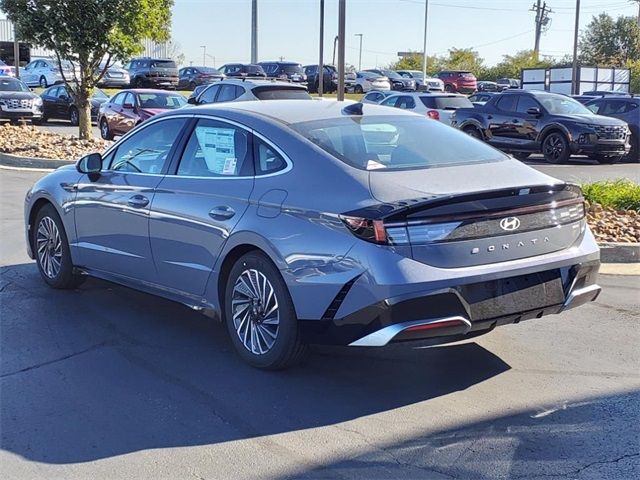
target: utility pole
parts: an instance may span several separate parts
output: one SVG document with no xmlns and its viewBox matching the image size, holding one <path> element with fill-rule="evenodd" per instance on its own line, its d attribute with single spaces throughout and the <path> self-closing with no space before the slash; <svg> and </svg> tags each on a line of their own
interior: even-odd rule
<svg viewBox="0 0 640 480">
<path fill-rule="evenodd" d="M 578 45 L 579 23 L 580 4 L 580 0 L 576 0 L 575 24 L 574 29 L 573 61 L 572 62 L 572 94 L 576 95 L 579 93 L 578 76 L 578 61 L 577 57 Z"/>
<path fill-rule="evenodd" d="M 20 61 L 20 52 L 18 36 L 18 31 L 17 24 L 13 22 L 13 32 L 14 40 L 13 44 L 14 54 L 14 59 L 15 75 L 18 79 L 20 75 L 19 69 L 20 71 L 19 59 Z"/>
<path fill-rule="evenodd" d="M 338 39 L 339 37 L 336 35 L 334 38 L 333 50 L 332 65 L 336 66 L 336 51 Z"/>
<path fill-rule="evenodd" d="M 533 5 L 530 10 L 536 13 L 535 22 L 536 25 L 535 30 L 534 59 L 537 61 L 539 57 L 539 52 L 540 40 L 542 32 L 543 27 L 547 26 L 550 23 L 549 14 L 553 13 L 551 9 L 547 7 L 546 2 L 542 2 L 542 0 L 537 0 L 536 4 Z"/>
<path fill-rule="evenodd" d="M 199 47 L 203 49 L 203 61 L 202 65 L 203 67 L 206 66 L 206 45 L 202 45 Z"/>
<path fill-rule="evenodd" d="M 346 19 L 346 0 L 339 0 L 338 38 L 339 36 L 338 47 L 338 84 L 337 101 L 344 101 L 345 79 L 345 41 Z"/>
<path fill-rule="evenodd" d="M 323 47 L 324 47 L 324 0 L 320 0 L 320 27 L 319 50 L 318 79 L 318 94 L 321 98 L 323 96 L 324 78 Z"/>
<path fill-rule="evenodd" d="M 427 37 L 428 15 L 428 0 L 425 0 L 425 9 L 424 28 L 423 51 L 423 63 L 422 70 L 423 78 L 423 85 L 426 85 L 424 81 L 427 77 Z"/>
<path fill-rule="evenodd" d="M 257 42 L 258 26 L 258 11 L 257 0 L 252 0 L 251 30 L 251 63 L 254 64 L 258 62 L 258 46 Z"/>
<path fill-rule="evenodd" d="M 354 36 L 358 36 L 360 37 L 359 48 L 359 54 L 358 71 L 362 70 L 361 69 L 362 49 L 363 34 L 361 33 L 357 33 L 359 34 L 354 34 Z"/>
</svg>

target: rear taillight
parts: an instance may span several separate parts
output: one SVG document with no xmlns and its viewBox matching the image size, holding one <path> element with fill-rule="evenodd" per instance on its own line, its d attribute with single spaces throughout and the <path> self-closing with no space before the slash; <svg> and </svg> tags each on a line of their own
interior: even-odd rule
<svg viewBox="0 0 640 480">
<path fill-rule="evenodd" d="M 388 244 L 388 239 L 384 225 L 383 220 L 372 220 L 360 217 L 346 216 L 340 216 L 341 219 L 347 227 L 353 234 L 362 239 L 373 243 L 384 244 Z"/>
<path fill-rule="evenodd" d="M 432 119 L 437 120 L 441 119 L 440 118 L 439 112 L 435 110 L 430 110 L 428 111 L 427 112 L 427 116 Z"/>
</svg>

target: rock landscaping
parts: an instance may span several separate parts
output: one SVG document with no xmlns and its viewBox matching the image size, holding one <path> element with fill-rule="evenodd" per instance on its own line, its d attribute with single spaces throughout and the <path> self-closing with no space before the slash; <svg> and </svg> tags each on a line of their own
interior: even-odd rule
<svg viewBox="0 0 640 480">
<path fill-rule="evenodd" d="M 100 139 L 81 140 L 75 136 L 58 134 L 41 130 L 32 126 L 20 125 L 16 126 L 6 124 L 0 126 L 0 152 L 25 157 L 53 159 L 75 160 L 89 153 L 96 152 L 101 152 L 113 142 Z"/>
<path fill-rule="evenodd" d="M 599 243 L 604 242 L 624 242 L 635 243 L 640 242 L 640 213 L 635 210 L 619 210 L 609 207 L 604 207 L 599 204 L 587 204 L 587 221 L 596 239 Z"/>
</svg>

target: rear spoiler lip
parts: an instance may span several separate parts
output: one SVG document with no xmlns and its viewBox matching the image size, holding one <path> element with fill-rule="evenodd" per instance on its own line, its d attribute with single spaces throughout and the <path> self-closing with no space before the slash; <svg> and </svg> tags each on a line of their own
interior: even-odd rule
<svg viewBox="0 0 640 480">
<path fill-rule="evenodd" d="M 401 217 L 408 215 L 413 211 L 438 207 L 452 202 L 459 203 L 470 201 L 513 196 L 518 195 L 524 190 L 535 190 L 542 191 L 546 190 L 559 192 L 565 190 L 575 193 L 575 199 L 569 199 L 578 204 L 583 201 L 582 193 L 580 187 L 576 184 L 568 182 L 560 182 L 553 184 L 539 184 L 510 187 L 459 194 L 436 194 L 415 199 L 410 199 L 401 201 L 381 203 L 344 213 L 344 215 L 375 220 L 383 220 L 390 225 L 397 221 L 406 224 L 406 219 L 401 221 Z M 469 212 L 475 217 L 493 215 L 496 211 L 483 210 L 480 215 Z M 505 213 L 516 209 L 501 209 L 500 212 Z M 536 205 L 541 206 L 550 205 L 547 201 Z M 439 221 L 445 217 L 437 216 Z M 455 216 L 457 220 L 463 216 Z"/>
</svg>

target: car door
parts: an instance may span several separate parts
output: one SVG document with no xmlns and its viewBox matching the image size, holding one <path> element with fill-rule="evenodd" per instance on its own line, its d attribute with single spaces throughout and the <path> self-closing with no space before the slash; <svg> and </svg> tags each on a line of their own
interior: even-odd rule
<svg viewBox="0 0 640 480">
<path fill-rule="evenodd" d="M 79 250 L 80 265 L 101 271 L 143 281 L 156 283 L 157 279 L 149 241 L 149 210 L 158 186 L 162 179 L 181 133 L 188 120 L 188 117 L 174 117 L 152 122 L 119 144 L 105 158 L 105 170 L 100 173 L 97 179 L 92 179 L 85 175 L 79 181 L 75 203 L 75 216 L 77 240 L 74 245 Z"/>
<path fill-rule="evenodd" d="M 55 112 L 56 118 L 69 119 L 69 109 L 71 102 L 70 98 L 67 91 L 66 87 L 63 86 L 58 88 L 56 97 L 55 102 Z"/>
<path fill-rule="evenodd" d="M 490 135 L 488 139 L 489 143 L 506 146 L 511 145 L 513 139 L 511 138 L 515 127 L 513 120 L 517 104 L 517 95 L 509 94 L 502 94 L 495 104 L 495 110 L 487 112 L 487 122 Z"/>
<path fill-rule="evenodd" d="M 45 118 L 58 118 L 56 111 L 57 92 L 59 91 L 60 87 L 50 87 L 43 92 L 41 96 L 43 103 L 43 114 Z"/>
<path fill-rule="evenodd" d="M 226 240 L 248 207 L 251 193 L 254 185 L 251 132 L 237 125 L 214 119 L 198 118 L 194 125 L 181 157 L 159 184 L 151 206 L 150 241 L 160 285 L 198 296 L 204 292 L 206 283 Z"/>
<path fill-rule="evenodd" d="M 34 86 L 38 84 L 38 78 L 36 78 L 36 68 L 40 61 L 36 60 L 26 65 L 20 72 L 21 79 L 29 86 Z"/>
<path fill-rule="evenodd" d="M 526 95 L 518 95 L 516 110 L 512 118 L 513 128 L 510 134 L 510 138 L 516 143 L 529 144 L 534 142 L 538 136 L 538 127 L 544 111 L 542 107 L 532 96 Z M 527 112 L 532 108 L 537 108 L 541 113 L 537 115 L 533 115 Z"/>
</svg>

